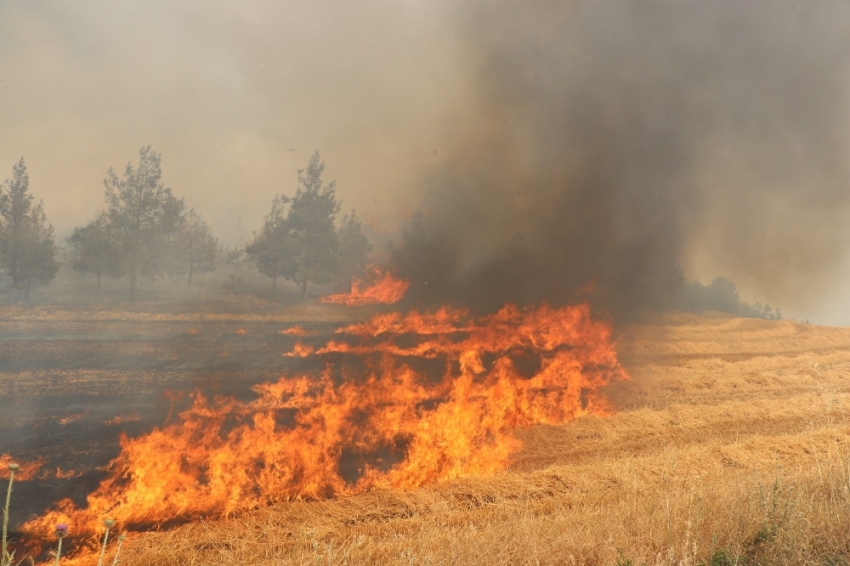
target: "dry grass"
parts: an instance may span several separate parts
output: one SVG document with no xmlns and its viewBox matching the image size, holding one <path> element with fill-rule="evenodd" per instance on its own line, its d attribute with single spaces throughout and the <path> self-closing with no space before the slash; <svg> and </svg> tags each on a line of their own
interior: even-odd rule
<svg viewBox="0 0 850 566">
<path fill-rule="evenodd" d="M 407 492 L 373 492 L 338 501 L 285 503 L 224 521 L 194 523 L 171 531 L 131 537 L 123 549 L 121 563 L 126 566 L 337 564 L 701 564 L 846 564 L 850 557 L 850 330 L 815 327 L 783 322 L 683 316 L 627 330 L 621 341 L 622 355 L 634 379 L 609 389 L 618 413 L 608 418 L 585 418 L 560 427 L 537 427 L 521 432 L 525 448 L 515 456 L 512 469 L 489 479 L 464 479 Z"/>
</svg>

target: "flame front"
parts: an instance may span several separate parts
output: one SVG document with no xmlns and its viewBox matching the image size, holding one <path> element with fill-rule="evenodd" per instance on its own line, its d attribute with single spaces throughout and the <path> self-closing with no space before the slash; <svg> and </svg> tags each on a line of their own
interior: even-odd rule
<svg viewBox="0 0 850 566">
<path fill-rule="evenodd" d="M 109 465 L 109 477 L 89 496 L 86 508 L 77 508 L 67 499 L 52 512 L 25 525 L 27 532 L 44 537 L 58 523 L 70 523 L 76 533 L 96 533 L 107 515 L 129 530 L 200 517 L 216 517 L 285 499 L 338 497 L 373 488 L 411 488 L 430 482 L 463 476 L 491 474 L 504 468 L 517 445 L 511 430 L 540 423 L 559 424 L 588 413 L 604 414 L 608 412 L 600 387 L 627 376 L 618 363 L 608 325 L 591 319 L 588 305 L 559 308 L 544 307 L 525 311 L 509 305 L 490 317 L 475 320 L 460 310 L 442 309 L 434 313 L 387 314 L 337 330 L 337 339 L 305 355 L 334 357 L 319 375 L 293 375 L 255 387 L 259 398 L 247 403 L 227 398 L 208 399 L 195 393 L 192 407 L 180 415 L 179 422 L 136 438 L 121 437 L 121 454 Z"/>
<path fill-rule="evenodd" d="M 410 283 L 393 277 L 390 272 L 382 272 L 378 266 L 369 266 L 366 271 L 367 277 L 372 283 L 364 286 L 364 279 L 354 278 L 351 285 L 351 291 L 348 293 L 328 295 L 320 298 L 320 302 L 350 306 L 355 306 L 379 304 L 393 304 L 401 300 L 409 287 Z"/>
<path fill-rule="evenodd" d="M 14 459 L 11 455 L 5 453 L 0 455 L 0 479 L 9 479 L 11 474 L 8 468 L 9 464 L 15 463 L 19 465 L 19 470 L 14 474 L 17 481 L 24 481 L 36 478 L 38 473 L 44 465 L 43 459 L 31 462 L 26 462 Z"/>
</svg>

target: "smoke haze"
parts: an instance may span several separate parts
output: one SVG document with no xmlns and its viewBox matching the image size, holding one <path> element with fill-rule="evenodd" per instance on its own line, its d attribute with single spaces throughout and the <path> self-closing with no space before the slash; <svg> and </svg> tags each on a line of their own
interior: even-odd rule
<svg viewBox="0 0 850 566">
<path fill-rule="evenodd" d="M 3 178 L 10 176 L 12 163 L 22 155 L 27 159 L 34 194 L 44 198 L 48 216 L 60 234 L 91 218 L 103 204 L 103 179 L 110 165 L 119 171 L 147 143 L 162 155 L 164 182 L 202 214 L 221 238 L 233 242 L 248 238 L 260 224 L 276 194 L 295 190 L 297 173 L 318 147 L 327 163 L 327 179 L 336 179 L 345 208 L 356 207 L 363 216 L 392 216 L 411 199 L 409 187 L 422 165 L 432 163 L 434 149 L 442 150 L 435 128 L 464 97 L 463 70 L 455 67 L 455 39 L 444 30 L 444 14 L 427 4 L 324 2 L 320 6 L 302 2 L 119 2 L 0 3 L 0 163 L 8 163 Z"/>
<path fill-rule="evenodd" d="M 848 5 L 841 3 L 797 7 L 791 2 L 660 2 L 500 4 L 483 3 L 467 14 L 479 74 L 474 126 L 451 170 L 435 184 L 426 205 L 438 233 L 448 233 L 450 242 L 462 242 L 454 270 L 473 274 L 464 279 L 470 299 L 497 304 L 506 297 L 519 301 L 566 300 L 581 286 L 595 281 L 601 302 L 616 312 L 669 304 L 681 283 L 680 269 L 709 278 L 723 272 L 777 301 L 794 304 L 824 292 L 847 243 L 841 227 L 847 215 L 848 184 L 847 131 Z M 518 234 L 522 252 L 509 251 Z"/>
<path fill-rule="evenodd" d="M 848 75 L 850 4 L 838 0 L 816 3 L 773 1 L 503 2 L 202 2 L 0 3 L 0 165 L 26 157 L 34 191 L 61 235 L 94 215 L 103 202 L 102 178 L 108 166 L 121 167 L 149 142 L 163 157 L 164 180 L 227 241 L 245 239 L 258 227 L 275 193 L 293 191 L 296 172 L 319 147 L 344 204 L 391 230 L 420 205 L 448 260 L 436 262 L 447 291 L 488 307 L 505 300 L 569 302 L 584 285 L 595 283 L 599 300 L 616 311 L 668 304 L 684 275 L 706 280 L 721 274 L 737 281 L 745 296 L 782 305 L 786 312 L 836 312 L 846 271 L 848 178 Z"/>
</svg>

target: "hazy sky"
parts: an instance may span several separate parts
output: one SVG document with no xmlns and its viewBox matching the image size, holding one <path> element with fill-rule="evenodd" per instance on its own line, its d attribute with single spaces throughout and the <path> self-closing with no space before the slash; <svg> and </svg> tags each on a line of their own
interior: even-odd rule
<svg viewBox="0 0 850 566">
<path fill-rule="evenodd" d="M 198 210 L 222 238 L 232 242 L 252 236 L 276 193 L 294 191 L 297 172 L 318 148 L 325 160 L 327 180 L 336 179 L 345 208 L 356 207 L 362 216 L 388 215 L 411 207 L 408 188 L 421 166 L 439 160 L 451 140 L 441 139 L 439 125 L 449 123 L 464 103 L 466 86 L 457 51 L 457 38 L 449 23 L 450 9 L 440 8 L 439 2 L 349 1 L 110 1 L 0 2 L 0 169 L 8 178 L 13 162 L 24 155 L 30 172 L 32 193 L 45 200 L 46 212 L 60 235 L 91 218 L 103 203 L 103 179 L 110 165 L 118 170 L 135 158 L 140 147 L 148 144 L 161 153 L 164 183 Z"/>
<path fill-rule="evenodd" d="M 163 180 L 227 242 L 245 241 L 258 228 L 275 194 L 295 191 L 296 173 L 319 148 L 344 205 L 391 231 L 420 203 L 435 172 L 453 169 L 484 154 L 524 161 L 514 169 L 528 171 L 551 158 L 539 149 L 557 135 L 544 127 L 557 100 L 600 99 L 599 109 L 630 119 L 647 103 L 639 132 L 673 133 L 668 142 L 687 140 L 687 164 L 670 167 L 665 180 L 697 195 L 675 224 L 683 228 L 680 261 L 689 276 L 708 280 L 720 274 L 736 281 L 745 298 L 779 304 L 788 313 L 830 323 L 850 324 L 850 275 L 847 160 L 850 100 L 849 3 L 839 0 L 815 3 L 727 1 L 707 2 L 540 2 L 532 9 L 517 1 L 382 0 L 336 0 L 30 1 L 0 0 L 0 180 L 10 176 L 12 164 L 23 155 L 29 168 L 32 192 L 45 202 L 46 214 L 61 238 L 103 207 L 103 180 L 109 166 L 119 170 L 146 144 L 162 154 Z M 501 231 L 514 202 L 488 220 L 482 235 Z M 668 117 L 658 109 L 682 96 L 689 115 Z M 647 141 L 616 139 L 636 160 Z M 596 73 L 594 65 L 613 61 L 614 74 Z M 657 99 L 645 98 L 655 82 L 665 89 Z M 630 87 L 640 100 L 623 112 Z M 471 192 L 477 198 L 497 198 L 502 192 Z M 533 159 L 512 151 L 534 146 Z M 556 114 L 553 126 L 577 123 Z M 487 144 L 500 139 L 501 150 Z"/>
</svg>

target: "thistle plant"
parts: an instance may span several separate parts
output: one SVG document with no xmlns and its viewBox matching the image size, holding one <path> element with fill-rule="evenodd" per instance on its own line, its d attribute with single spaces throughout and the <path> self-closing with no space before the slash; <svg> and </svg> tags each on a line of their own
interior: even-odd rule
<svg viewBox="0 0 850 566">
<path fill-rule="evenodd" d="M 58 541 L 56 555 L 55 559 L 54 566 L 58 566 L 60 561 L 62 547 L 62 543 L 63 539 L 68 533 L 68 524 L 61 523 L 56 526 L 55 536 L 56 534 Z"/>
<path fill-rule="evenodd" d="M 3 517 L 2 538 L 2 545 L 0 548 L 0 566 L 10 566 L 14 555 L 8 553 L 7 548 L 7 539 L 10 501 L 11 497 L 13 483 L 15 472 L 19 470 L 19 465 L 15 463 L 9 463 L 8 468 L 10 471 L 10 476 L 7 491 Z"/>
<path fill-rule="evenodd" d="M 123 541 L 126 539 L 126 535 L 122 533 L 118 537 L 118 544 L 115 556 L 112 563 L 112 566 L 116 566 L 119 562 L 119 557 Z"/>
<path fill-rule="evenodd" d="M 112 519 L 106 519 L 104 522 L 106 529 L 102 545 L 100 556 L 98 561 L 97 566 L 102 566 L 110 528 L 115 525 L 115 521 Z"/>
</svg>

